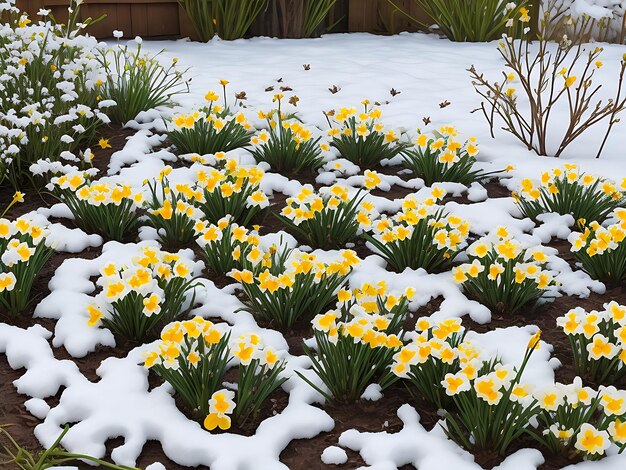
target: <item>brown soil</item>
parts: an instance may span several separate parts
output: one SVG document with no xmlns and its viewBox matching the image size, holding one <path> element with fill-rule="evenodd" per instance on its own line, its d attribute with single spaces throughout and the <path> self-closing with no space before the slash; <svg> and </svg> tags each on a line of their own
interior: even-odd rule
<svg viewBox="0 0 626 470">
<path fill-rule="evenodd" d="M 311 439 L 293 440 L 280 455 L 280 460 L 291 469 L 326 469 L 334 467 L 323 464 L 320 457 L 324 449 L 332 445 L 338 445 L 339 436 L 346 430 L 355 429 L 361 432 L 380 432 L 397 433 L 403 428 L 403 424 L 397 415 L 397 411 L 404 403 L 411 403 L 411 397 L 403 386 L 397 384 L 384 392 L 384 397 L 377 401 L 362 400 L 354 404 L 338 405 L 331 405 L 323 408 L 335 419 L 335 426 L 331 432 L 322 433 Z M 420 422 L 428 430 L 436 425 L 438 418 L 434 409 L 426 407 L 419 408 Z M 338 468 L 353 469 L 366 464 L 358 453 L 345 448 L 349 460 L 344 465 L 334 466 Z M 410 465 L 402 468 L 412 468 Z"/>
</svg>

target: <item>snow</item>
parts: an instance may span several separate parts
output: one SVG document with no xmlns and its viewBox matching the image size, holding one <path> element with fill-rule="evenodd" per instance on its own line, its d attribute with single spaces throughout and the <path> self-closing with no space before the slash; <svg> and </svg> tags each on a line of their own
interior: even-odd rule
<svg viewBox="0 0 626 470">
<path fill-rule="evenodd" d="M 347 454 L 344 449 L 336 446 L 328 446 L 323 452 L 321 456 L 322 462 L 326 464 L 331 465 L 329 464 L 339 465 L 343 464 L 347 462 L 348 458 Z"/>
<path fill-rule="evenodd" d="M 426 34 L 404 34 L 388 37 L 359 34 L 339 34 L 311 40 L 280 40 L 260 38 L 230 42 L 215 40 L 205 45 L 186 41 L 144 41 L 143 48 L 153 52 L 166 48 L 162 58 L 166 63 L 176 56 L 182 66 L 191 66 L 191 94 L 180 96 L 180 108 L 145 111 L 126 126 L 138 130 L 112 158 L 105 180 L 140 187 L 144 179 L 156 176 L 176 156 L 166 149 L 154 150 L 162 144 L 165 126 L 161 116 L 196 109 L 209 89 L 218 89 L 218 79 L 230 79 L 229 92 L 247 91 L 246 114 L 255 122 L 258 108 L 269 110 L 273 93 L 263 91 L 268 87 L 291 86 L 300 100 L 297 108 L 287 107 L 323 135 L 327 127 L 322 111 L 344 106 L 357 106 L 365 98 L 383 103 L 383 122 L 413 137 L 419 127 L 424 132 L 452 123 L 466 136 L 476 136 L 481 147 L 480 164 L 487 171 L 503 170 L 508 164 L 516 167 L 499 181 L 514 190 L 523 178 L 537 179 L 541 172 L 570 161 L 579 164 L 581 169 L 620 181 L 626 174 L 624 122 L 617 124 L 600 161 L 593 158 L 604 131 L 586 134 L 559 160 L 536 156 L 508 135 L 496 128 L 497 139 L 491 140 L 488 127 L 479 114 L 470 114 L 479 104 L 466 69 L 473 63 L 489 76 L 497 76 L 503 66 L 494 44 L 455 44 Z M 114 337 L 108 330 L 87 327 L 85 310 L 97 288 L 92 279 L 107 262 L 128 263 L 141 247 L 156 245 L 154 230 L 142 229 L 140 243 L 103 242 L 101 238 L 54 222 L 49 227 L 56 250 L 77 253 L 88 247 L 103 247 L 100 255 L 93 259 L 69 258 L 57 269 L 49 284 L 51 293 L 37 304 L 34 317 L 56 319 L 53 333 L 37 325 L 26 330 L 0 323 L 0 349 L 13 369 L 26 369 L 14 385 L 26 398 L 27 411 L 42 421 L 34 432 L 43 445 L 51 445 L 66 422 L 74 423 L 62 443 L 69 450 L 103 457 L 107 438 L 124 437 L 124 443 L 112 451 L 112 458 L 117 464 L 134 465 L 148 439 L 160 442 L 167 457 L 182 465 L 206 465 L 216 470 L 255 468 L 283 469 L 279 454 L 293 440 L 313 437 L 334 428 L 333 418 L 316 404 L 324 402 L 322 396 L 294 374 L 296 370 L 321 387 L 319 379 L 312 373 L 308 357 L 289 355 L 287 341 L 279 332 L 258 326 L 251 314 L 242 311 L 235 284 L 220 289 L 209 279 L 201 279 L 194 314 L 223 321 L 236 334 L 256 332 L 263 342 L 284 354 L 290 379 L 282 386 L 289 395 L 289 404 L 282 412 L 263 421 L 253 436 L 209 433 L 178 411 L 168 384 L 150 390 L 141 354 L 151 345 L 138 346 L 125 357 L 105 359 L 97 370 L 98 381 L 87 380 L 73 361 L 56 359 L 54 350 L 63 346 L 72 357 L 81 358 L 100 347 L 115 347 Z M 348 460 L 344 448 L 358 452 L 370 468 L 384 470 L 410 464 L 420 469 L 480 470 L 471 455 L 446 438 L 439 425 L 426 432 L 415 409 L 407 403 L 397 410 L 404 427 L 398 433 L 347 431 L 320 455 L 325 464 L 340 464 Z M 472 204 L 446 203 L 446 210 L 470 221 L 472 234 L 480 237 L 499 225 L 506 225 L 525 247 L 568 237 L 573 218 L 546 213 L 537 225 L 521 217 L 511 197 L 488 198 L 486 188 L 478 183 L 468 187 L 450 183 L 441 185 L 452 195 L 467 195 Z M 349 279 L 350 287 L 384 279 L 393 292 L 415 287 L 412 311 L 441 296 L 443 302 L 432 316 L 433 320 L 467 316 L 479 324 L 489 323 L 492 316 L 486 307 L 465 297 L 449 272 L 431 274 L 419 269 L 395 273 L 387 270 L 383 259 L 373 254 L 355 268 Z M 467 335 L 489 354 L 500 356 L 505 363 L 519 364 L 525 347 L 537 327 L 529 325 Z M 604 293 L 604 286 L 557 256 L 555 250 L 545 250 L 550 255 L 549 266 L 562 286 L 550 295 L 589 296 L 591 292 Z M 525 380 L 538 386 L 553 382 L 558 361 L 551 357 L 551 346 L 543 342 L 525 373 Z M 355 166 L 343 160 L 340 172 L 327 163 L 316 182 L 324 184 L 343 182 L 356 191 L 364 183 Z M 277 192 L 291 197 L 301 191 L 301 182 L 269 171 L 260 186 L 269 196 Z M 539 451 L 523 449 L 508 457 L 498 470 L 534 470 L 544 461 Z M 605 67 L 597 72 L 598 79 L 610 90 L 624 47 L 603 44 Z M 616 470 L 626 465 L 626 456 L 612 455 L 601 461 L 575 464 L 569 470 Z M 385 192 L 397 185 L 424 194 L 430 191 L 420 179 L 403 180 L 397 176 L 382 175 Z M 42 221 L 72 217 L 66 206 L 59 204 L 31 215 Z M 399 210 L 402 201 L 378 196 L 367 196 L 379 212 Z M 263 247 L 279 241 L 294 247 L 297 241 L 285 232 L 263 236 Z M 169 175 L 173 182 L 191 181 L 196 166 L 176 169 Z M 362 397 L 371 400 L 384 400 L 379 386 L 370 385 Z M 228 154 L 243 164 L 254 163 L 246 151 L 236 150 Z M 64 387 L 58 406 L 51 407 L 44 401 Z M 180 253 L 195 264 L 198 273 L 203 265 L 189 249 Z M 315 250 L 321 259 L 337 254 Z M 421 119 L 428 115 L 433 123 L 425 127 Z M 334 95 L 327 90 L 334 84 L 341 90 Z M 438 103 L 448 99 L 451 105 L 440 109 Z M 555 116 L 563 118 L 564 109 L 555 109 Z M 392 98 L 391 87 L 402 93 Z M 301 64 L 312 64 L 307 72 Z"/>
</svg>

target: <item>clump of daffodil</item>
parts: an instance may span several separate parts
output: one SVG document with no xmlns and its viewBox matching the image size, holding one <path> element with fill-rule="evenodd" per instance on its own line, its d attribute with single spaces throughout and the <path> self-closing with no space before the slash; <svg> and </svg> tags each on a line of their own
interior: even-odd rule
<svg viewBox="0 0 626 470">
<path fill-rule="evenodd" d="M 546 268 L 548 257 L 541 246 L 524 249 L 519 242 L 512 237 L 507 228 L 499 227 L 489 234 L 479 239 L 467 248 L 469 262 L 454 268 L 452 272 L 455 282 L 461 284 L 469 297 L 479 301 L 493 311 L 503 314 L 514 314 L 524 307 L 533 307 L 542 296 L 556 284 L 552 272 Z"/>
<path fill-rule="evenodd" d="M 301 374 L 301 377 L 324 396 L 329 402 L 352 403 L 360 399 L 368 385 L 379 382 L 388 368 L 396 351 L 402 346 L 403 324 L 408 312 L 408 304 L 414 293 L 414 288 L 408 288 L 403 294 L 396 294 L 388 291 L 384 281 L 377 284 L 365 284 L 354 290 L 343 289 L 338 292 L 336 308 L 315 316 L 312 322 L 316 344 L 315 350 L 304 344 L 304 351 L 311 360 L 313 370 L 325 386 L 321 388 Z"/>
<path fill-rule="evenodd" d="M 97 284 L 102 289 L 96 296 L 93 303 L 87 307 L 88 325 L 94 327 L 102 325 L 110 330 L 116 335 L 129 339 L 139 341 L 154 333 L 156 328 L 175 320 L 185 317 L 194 306 L 197 284 L 193 277 L 193 265 L 176 254 L 161 251 L 153 247 L 144 247 L 129 265 L 119 265 L 115 263 L 109 263 L 102 268 Z"/>
<path fill-rule="evenodd" d="M 77 21 L 82 15 L 76 2 L 72 2 L 72 8 L 64 24 L 57 23 L 52 15 L 48 15 L 40 22 L 32 22 L 19 12 L 12 1 L 3 3 L 2 32 L 3 39 L 0 45 L 0 81 L 3 85 L 0 90 L 0 103 L 4 103 L 0 111 L 0 184 L 7 183 L 17 189 L 27 182 L 38 186 L 46 183 L 37 173 L 34 178 L 30 168 L 42 157 L 53 163 L 78 161 L 80 151 L 96 140 L 99 127 L 111 121 L 103 112 L 115 102 L 101 99 L 100 88 L 107 74 L 98 59 L 102 47 L 95 38 L 83 35 L 91 20 Z M 24 16 L 23 20 L 14 21 L 14 17 Z"/>
<path fill-rule="evenodd" d="M 189 320 L 171 323 L 162 330 L 160 339 L 153 348 L 144 353 L 144 364 L 173 386 L 175 391 L 191 409 L 195 418 L 202 420 L 206 429 L 211 431 L 217 428 L 224 430 L 231 428 L 231 415 L 237 425 L 244 426 L 249 420 L 257 417 L 262 406 L 270 395 L 287 380 L 283 373 L 285 369 L 284 361 L 279 359 L 279 353 L 269 347 L 265 347 L 257 334 L 248 334 L 233 338 L 219 326 L 199 316 Z M 238 367 L 238 378 L 236 392 L 223 388 L 226 371 L 233 366 Z"/>
<path fill-rule="evenodd" d="M 406 380 L 411 394 L 440 408 L 448 407 L 453 404 L 449 393 L 469 388 L 469 383 L 485 365 L 485 361 L 481 357 L 481 352 L 471 341 L 465 340 L 466 330 L 462 327 L 460 319 L 448 319 L 437 322 L 433 322 L 425 317 L 421 317 L 416 323 L 416 332 L 411 341 L 401 347 L 393 357 L 391 372 L 396 379 Z"/>
<path fill-rule="evenodd" d="M 12 221 L 0 217 L 0 307 L 11 315 L 17 315 L 21 313 L 32 299 L 30 295 L 34 281 L 43 267 L 54 254 L 54 250 L 47 239 L 48 229 L 31 221 L 24 216 Z"/>
<path fill-rule="evenodd" d="M 236 268 L 241 268 L 244 260 L 252 250 L 259 250 L 260 239 L 256 230 L 250 230 L 233 222 L 230 215 L 218 220 L 217 224 L 209 224 L 203 221 L 198 221 L 195 226 L 196 240 L 202 251 L 203 257 L 208 266 L 215 274 L 224 275 Z"/>
<path fill-rule="evenodd" d="M 209 91 L 205 96 L 208 105 L 190 114 L 179 114 L 172 119 L 173 127 L 168 133 L 168 137 L 180 154 L 195 154 L 204 155 L 230 151 L 239 148 L 248 146 L 250 139 L 253 134 L 253 128 L 242 111 L 235 113 L 228 108 L 224 100 L 224 106 L 218 105 L 219 95 L 213 91 Z"/>
<path fill-rule="evenodd" d="M 273 247 L 266 251 L 256 247 L 248 252 L 247 256 L 241 259 L 244 268 L 232 270 L 229 275 L 241 284 L 246 297 L 244 309 L 259 319 L 282 328 L 289 328 L 299 321 L 309 321 L 316 315 L 323 312 L 331 303 L 335 294 L 344 284 L 348 275 L 360 261 L 353 250 L 342 250 L 333 262 L 322 262 L 314 255 L 295 250 Z"/>
<path fill-rule="evenodd" d="M 568 238 L 576 258 L 582 265 L 583 269 L 593 278 L 615 286 L 626 279 L 626 208 L 617 208 L 612 215 L 615 222 L 607 226 L 603 226 L 594 220 L 586 226 L 583 233 L 572 233 Z"/>
<path fill-rule="evenodd" d="M 501 364 L 497 359 L 477 366 L 478 370 L 473 370 L 468 374 L 462 371 L 455 374 L 447 374 L 442 383 L 446 394 L 451 398 L 453 405 L 447 409 L 444 416 L 445 422 L 444 431 L 448 437 L 467 450 L 487 450 L 494 451 L 501 455 L 505 455 L 511 444 L 524 435 L 532 419 L 538 412 L 537 402 L 531 394 L 529 385 L 522 383 L 522 375 L 534 351 L 540 347 L 540 332 L 537 332 L 530 340 L 519 368 Z"/>
<path fill-rule="evenodd" d="M 442 182 L 456 182 L 468 186 L 491 175 L 491 173 L 486 173 L 474 167 L 479 149 L 475 138 L 471 137 L 464 143 L 457 139 L 458 131 L 453 126 L 444 126 L 430 135 L 420 133 L 415 142 L 415 146 L 404 150 L 402 154 L 404 166 L 411 171 L 417 177 L 423 179 L 426 185 L 431 187 L 433 183 Z"/>
<path fill-rule="evenodd" d="M 577 371 L 582 377 L 595 383 L 606 384 L 619 384 L 626 375 L 626 306 L 620 305 L 614 300 L 604 305 L 604 310 L 587 312 L 580 307 L 571 310 L 557 320 L 557 325 L 562 329 L 569 339 Z"/>
<path fill-rule="evenodd" d="M 436 203 L 445 196 L 445 190 L 435 186 L 430 197 L 421 200 L 411 194 L 403 200 L 401 211 L 391 217 L 383 215 L 371 222 L 371 230 L 363 233 L 363 238 L 370 243 L 387 262 L 390 268 L 399 272 L 407 268 L 415 269 L 422 268 L 430 272 L 440 271 L 450 265 L 459 249 L 465 244 L 469 231 L 469 223 L 455 215 L 446 213 L 443 207 Z"/>
<path fill-rule="evenodd" d="M 576 377 L 572 384 L 557 384 L 533 391 L 532 395 L 538 407 L 537 425 L 528 429 L 529 435 L 550 452 L 561 455 L 572 460 L 582 457 L 588 460 L 597 460 L 603 457 L 608 449 L 614 444 L 620 453 L 626 448 L 626 392 L 610 387 L 601 387 L 597 390 L 582 385 L 581 379 Z"/>
<path fill-rule="evenodd" d="M 522 180 L 520 190 L 513 195 L 524 217 L 528 217 L 537 223 L 537 218 L 540 214 L 555 212 L 563 215 L 568 214 L 573 216 L 578 228 L 584 227 L 586 221 L 595 221 L 602 224 L 616 208 L 623 204 L 626 187 L 626 181 L 622 182 L 622 187 L 618 188 L 614 182 L 594 175 L 582 172 L 573 164 L 566 164 L 561 168 L 555 168 L 550 171 L 541 174 L 540 183 L 536 186 L 530 178 Z"/>
<path fill-rule="evenodd" d="M 281 104 L 284 94 L 278 94 L 273 97 L 278 107 L 268 112 L 260 111 L 259 118 L 267 121 L 267 128 L 262 130 L 252 137 L 251 141 L 252 147 L 249 151 L 255 159 L 257 163 L 264 162 L 270 165 L 271 169 L 277 172 L 297 172 L 318 170 L 324 163 L 323 151 L 328 150 L 327 144 L 321 142 L 321 137 L 315 137 L 311 130 L 302 125 L 301 121 L 292 116 L 282 113 Z"/>
<path fill-rule="evenodd" d="M 367 194 L 362 189 L 349 196 L 349 189 L 339 183 L 316 192 L 311 185 L 304 185 L 299 194 L 286 200 L 286 205 L 278 216 L 292 232 L 308 242 L 313 247 L 325 249 L 342 247 L 348 242 L 354 239 L 360 230 L 367 230 L 371 228 L 372 218 L 378 215 L 372 203 L 364 200 Z M 375 188 L 380 181 L 380 177 L 375 172 L 365 171 L 365 188 L 369 190 Z"/>
<path fill-rule="evenodd" d="M 171 184 L 167 176 L 171 172 L 172 168 L 168 166 L 153 180 L 145 180 L 150 196 L 145 202 L 146 214 L 149 225 L 156 229 L 160 241 L 167 247 L 174 247 L 191 242 L 195 236 L 194 226 L 203 215 L 195 205 L 204 203 L 204 193 L 196 187 L 186 183 Z"/>
<path fill-rule="evenodd" d="M 261 181 L 265 173 L 257 167 L 245 167 L 240 165 L 234 160 L 228 160 L 223 169 L 210 168 L 197 171 L 197 190 L 202 191 L 203 197 L 194 201 L 203 213 L 206 220 L 214 224 L 226 216 L 231 216 L 233 221 L 242 225 L 246 225 L 263 209 L 269 206 L 268 198 L 259 187 Z"/>
<path fill-rule="evenodd" d="M 374 167 L 380 164 L 382 160 L 389 160 L 400 154 L 409 144 L 399 141 L 399 135 L 393 129 L 386 129 L 380 120 L 383 112 L 378 108 L 370 109 L 368 99 L 362 102 L 364 109 L 360 114 L 356 108 L 341 108 L 338 113 L 332 112 L 324 113 L 331 129 L 327 132 L 330 138 L 330 145 L 338 150 L 341 156 L 364 169 Z"/>
<path fill-rule="evenodd" d="M 77 226 L 89 233 L 98 233 L 108 240 L 123 241 L 136 232 L 140 223 L 138 219 L 137 209 L 143 205 L 143 193 L 135 191 L 128 185 L 91 180 L 88 173 L 79 171 L 74 171 L 57 177 L 53 177 L 48 185 L 52 190 L 68 207 L 72 213 Z"/>
<path fill-rule="evenodd" d="M 117 104 L 109 108 L 108 114 L 112 121 L 122 124 L 136 118 L 139 113 L 163 106 L 171 105 L 175 96 L 188 92 L 190 79 L 186 79 L 185 75 L 188 69 L 180 70 L 177 59 L 170 60 L 167 65 L 161 56 L 164 50 L 154 54 L 142 51 L 142 42 L 139 40 L 122 44 L 118 42 L 110 48 L 98 50 L 98 59 L 104 72 L 104 80 L 98 91 L 102 100 L 112 100 Z"/>
</svg>

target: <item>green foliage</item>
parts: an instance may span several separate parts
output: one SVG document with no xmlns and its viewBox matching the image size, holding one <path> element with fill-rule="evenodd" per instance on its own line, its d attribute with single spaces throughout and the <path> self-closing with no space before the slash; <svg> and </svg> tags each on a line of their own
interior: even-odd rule
<svg viewBox="0 0 626 470">
<path fill-rule="evenodd" d="M 239 165 L 233 160 L 229 160 L 223 169 L 210 168 L 208 171 L 200 170 L 197 175 L 198 180 L 196 189 L 202 192 L 202 197 L 196 200 L 195 204 L 203 213 L 207 221 L 214 224 L 226 216 L 230 216 L 234 222 L 245 226 L 264 209 L 270 205 L 266 195 L 258 188 L 264 175 L 263 171 L 255 166 L 248 168 Z"/>
<path fill-rule="evenodd" d="M 230 336 L 215 329 L 211 323 L 201 319 L 195 319 L 180 323 L 179 322 L 168 325 L 161 334 L 161 347 L 147 354 L 145 365 L 153 370 L 173 387 L 175 391 L 193 411 L 203 418 L 209 414 L 209 399 L 214 392 L 221 388 L 227 368 L 231 360 L 229 344 Z"/>
<path fill-rule="evenodd" d="M 417 140 L 417 145 L 413 148 L 404 150 L 402 154 L 404 167 L 412 171 L 414 175 L 424 180 L 428 187 L 437 182 L 456 182 L 469 186 L 473 183 L 484 179 L 489 175 L 478 169 L 474 168 L 476 161 L 475 156 L 478 152 L 478 148 L 474 141 L 470 140 L 462 144 L 453 138 L 456 134 L 456 130 L 444 128 L 443 133 L 435 132 L 431 138 L 424 134 L 420 135 Z"/>
<path fill-rule="evenodd" d="M 113 122 L 123 124 L 135 118 L 140 112 L 149 110 L 157 107 L 172 104 L 172 97 L 189 91 L 189 82 L 183 77 L 187 70 L 181 71 L 176 68 L 177 58 L 166 67 L 158 60 L 163 51 L 156 54 L 142 53 L 142 44 L 138 43 L 136 50 L 130 50 L 128 44 L 124 45 L 119 44 L 108 50 L 101 52 L 98 59 L 107 76 L 100 94 L 104 99 L 115 101 L 116 105 L 109 109 L 108 114 Z"/>
<path fill-rule="evenodd" d="M 538 338 L 532 338 L 519 369 L 510 371 L 506 368 L 492 371 L 487 370 L 493 363 L 466 388 L 459 389 L 453 393 L 454 411 L 449 410 L 444 414 L 445 424 L 444 431 L 448 437 L 464 448 L 470 450 L 492 450 L 504 456 L 511 445 L 524 434 L 530 420 L 537 412 L 536 400 L 529 404 L 519 399 L 514 399 L 514 393 L 520 385 L 521 376 L 539 342 Z M 504 375 L 504 379 L 500 379 L 499 375 Z"/>
<path fill-rule="evenodd" d="M 88 324 L 93 327 L 101 323 L 116 335 L 135 341 L 141 341 L 155 333 L 155 329 L 169 323 L 186 317 L 195 305 L 196 287 L 200 284 L 192 278 L 191 267 L 177 255 L 148 248 L 143 249 L 144 256 L 133 260 L 133 266 L 118 266 L 112 263 L 104 267 L 97 283 L 103 290 L 96 296 L 95 303 L 88 307 L 89 319 Z"/>
<path fill-rule="evenodd" d="M 586 226 L 583 233 L 572 233 L 568 238 L 572 246 L 570 250 L 574 252 L 577 261 L 581 263 L 584 270 L 593 278 L 601 281 L 609 285 L 619 285 L 626 277 L 626 209 L 618 208 L 615 212 L 618 221 L 606 227 L 602 226 L 595 221 Z"/>
<path fill-rule="evenodd" d="M 321 388 L 303 375 L 298 374 L 330 402 L 351 403 L 358 401 L 368 385 L 380 379 L 385 371 L 390 365 L 394 354 L 402 344 L 399 338 L 402 334 L 402 326 L 408 311 L 408 299 L 404 295 L 399 298 L 385 295 L 385 289 L 377 289 L 373 286 L 367 286 L 362 290 L 355 291 L 355 297 L 341 302 L 340 308 L 315 316 L 313 323 L 316 346 L 315 350 L 304 344 L 304 351 L 311 361 L 313 370 L 326 388 Z"/>
<path fill-rule="evenodd" d="M 588 174 L 579 172 L 575 165 L 566 165 L 563 169 L 557 168 L 542 174 L 539 186 L 534 186 L 531 180 L 523 179 L 521 192 L 514 194 L 517 204 L 524 217 L 528 217 L 537 223 L 539 214 L 549 213 L 568 214 L 573 215 L 577 228 L 583 228 L 587 221 L 595 221 L 602 224 L 612 212 L 623 204 L 624 198 L 624 193 L 617 189 L 616 185 L 611 181 Z"/>
<path fill-rule="evenodd" d="M 332 138 L 330 145 L 338 150 L 341 156 L 364 169 L 370 169 L 380 165 L 382 160 L 391 159 L 399 154 L 408 147 L 407 143 L 398 142 L 398 138 L 393 130 L 384 131 L 384 127 L 379 120 L 382 113 L 379 108 L 368 111 L 369 100 L 364 102 L 364 112 L 356 116 L 356 108 L 343 108 L 336 114 L 325 114 L 328 123 L 331 128 L 329 134 Z M 334 125 L 331 121 L 330 117 L 334 118 Z"/>
<path fill-rule="evenodd" d="M 250 139 L 253 133 L 249 124 L 242 112 L 234 114 L 227 108 L 214 104 L 218 97 L 215 92 L 211 91 L 204 96 L 210 103 L 198 112 L 188 115 L 177 115 L 173 120 L 175 128 L 168 132 L 168 138 L 174 145 L 180 154 L 196 153 L 200 155 L 214 154 L 220 152 L 226 152 L 249 145 Z"/>
<path fill-rule="evenodd" d="M 195 238 L 194 227 L 200 217 L 199 211 L 193 206 L 194 197 L 200 193 L 193 191 L 187 184 L 180 184 L 172 188 L 167 177 L 163 173 L 159 178 L 145 182 L 149 190 L 150 196 L 144 205 L 147 210 L 146 215 L 149 225 L 156 229 L 160 240 L 166 247 L 175 247 L 188 244 Z"/>
<path fill-rule="evenodd" d="M 130 187 L 125 185 L 102 183 L 98 181 L 90 181 L 83 172 L 75 172 L 58 177 L 53 177 L 50 182 L 54 193 L 66 204 L 72 213 L 76 225 L 88 233 L 98 233 L 107 240 L 123 242 L 136 233 L 140 224 L 137 212 L 137 205 L 142 203 L 143 196 L 139 193 L 134 193 Z"/>
<path fill-rule="evenodd" d="M 267 5 L 267 0 L 179 0 L 179 3 L 185 11 L 190 19 L 196 33 L 201 41 L 206 42 L 210 40 L 216 35 L 225 40 L 234 40 L 244 37 L 253 22 Z"/>
<path fill-rule="evenodd" d="M 243 262 L 244 270 L 231 270 L 230 276 L 241 283 L 246 297 L 244 310 L 249 312 L 258 319 L 281 328 L 291 328 L 298 320 L 309 321 L 329 306 L 336 292 L 344 283 L 354 264 L 360 262 L 353 251 L 347 250 L 342 251 L 341 259 L 329 264 L 318 263 L 315 256 L 284 248 L 278 249 L 274 247 L 268 251 L 252 250 Z"/>
<path fill-rule="evenodd" d="M 41 182 L 34 179 L 30 172 L 31 165 L 41 158 L 57 161 L 63 158 L 74 159 L 73 153 L 92 141 L 98 128 L 109 119 L 98 110 L 99 79 L 104 76 L 99 64 L 93 57 L 99 53 L 99 44 L 94 38 L 82 37 L 80 41 L 76 40 L 83 28 L 98 21 L 90 18 L 78 23 L 79 5 L 72 1 L 67 26 L 59 25 L 52 17 L 37 25 L 30 25 L 26 15 L 15 13 L 8 24 L 3 26 L 4 32 L 0 38 L 0 69 L 2 77 L 2 86 L 0 90 L 0 127 L 4 128 L 0 136 L 0 184 L 7 180 L 15 189 L 27 182 L 39 189 Z"/>
<path fill-rule="evenodd" d="M 0 304 L 7 313 L 13 316 L 17 316 L 34 300 L 31 295 L 32 287 L 41 270 L 54 253 L 54 249 L 47 245 L 46 234 L 44 229 L 29 222 L 25 219 L 18 219 L 13 222 L 0 218 L 0 251 L 1 255 L 0 264 Z"/>
<path fill-rule="evenodd" d="M 355 238 L 359 229 L 359 218 L 369 221 L 369 212 L 362 205 L 365 194 L 360 192 L 349 198 L 347 189 L 335 184 L 327 193 L 318 195 L 314 193 L 311 187 L 305 186 L 298 196 L 287 199 L 286 204 L 281 213 L 276 215 L 288 228 L 292 232 L 308 242 L 312 247 L 325 249 L 340 248 Z"/>
<path fill-rule="evenodd" d="M 302 19 L 302 31 L 303 37 L 311 37 L 315 36 L 319 28 L 322 24 L 337 1 L 338 0 L 304 0 L 304 9 Z"/>
<path fill-rule="evenodd" d="M 520 243 L 510 237 L 506 229 L 502 227 L 468 246 L 467 253 L 470 262 L 453 268 L 454 281 L 463 285 L 463 289 L 470 297 L 485 305 L 493 311 L 502 314 L 513 314 L 525 307 L 533 308 L 548 288 L 556 284 L 552 273 L 546 268 L 548 259 L 541 247 L 523 249 Z"/>
<path fill-rule="evenodd" d="M 524 7 L 529 5 L 526 0 L 517 1 L 513 3 L 513 8 L 508 7 L 510 3 L 497 0 L 415 0 L 416 4 L 437 24 L 439 30 L 450 40 L 464 42 L 487 42 L 501 38 L 508 30 L 507 21 L 517 16 Z M 399 6 L 397 0 L 387 0 L 395 9 L 403 14 L 413 22 L 425 28 L 431 27 L 408 13 L 408 11 Z"/>
<path fill-rule="evenodd" d="M 268 122 L 268 129 L 262 131 L 251 139 L 253 145 L 250 151 L 257 163 L 264 162 L 268 163 L 275 172 L 293 172 L 298 173 L 304 170 L 312 171 L 321 167 L 324 162 L 320 145 L 321 137 L 314 138 L 312 132 L 304 127 L 297 119 L 290 119 L 281 112 L 280 102 L 283 96 L 279 94 L 274 97 L 274 101 L 278 101 L 278 108 L 273 110 L 266 114 L 261 112 Z"/>
<path fill-rule="evenodd" d="M 456 216 L 447 214 L 442 206 L 436 205 L 432 199 L 426 202 L 418 201 L 411 196 L 406 198 L 402 211 L 392 217 L 383 216 L 372 222 L 373 233 L 365 232 L 361 236 L 374 247 L 382 258 L 386 261 L 391 269 L 400 272 L 407 268 L 414 269 L 422 268 L 430 272 L 434 272 L 444 269 L 450 265 L 469 233 L 469 224 Z"/>
<path fill-rule="evenodd" d="M 87 461 L 111 470 L 140 470 L 136 468 L 113 464 L 103 460 L 87 455 L 68 452 L 62 449 L 61 442 L 70 429 L 70 425 L 66 425 L 58 437 L 49 448 L 38 454 L 33 454 L 19 444 L 11 435 L 7 430 L 9 424 L 0 425 L 0 445 L 4 451 L 0 453 L 0 465 L 11 465 L 8 468 L 23 470 L 45 470 L 53 468 L 58 468 L 72 462 L 77 464 L 81 461 Z"/>
</svg>

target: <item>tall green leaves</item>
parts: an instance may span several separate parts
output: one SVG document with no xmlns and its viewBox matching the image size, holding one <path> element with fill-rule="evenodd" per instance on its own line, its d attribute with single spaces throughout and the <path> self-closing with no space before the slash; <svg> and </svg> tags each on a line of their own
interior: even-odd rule
<svg viewBox="0 0 626 470">
<path fill-rule="evenodd" d="M 135 51 L 129 49 L 128 45 L 118 45 L 108 51 L 102 52 L 99 60 L 106 73 L 106 80 L 102 92 L 103 98 L 115 101 L 117 105 L 110 109 L 109 116 L 114 122 L 123 123 L 135 118 L 142 111 L 146 111 L 155 107 L 170 104 L 173 96 L 188 91 L 188 82 L 183 79 L 184 71 L 177 70 L 175 58 L 168 66 L 162 65 L 158 58 L 159 54 L 153 55 L 141 52 L 142 47 L 140 42 Z"/>
<path fill-rule="evenodd" d="M 252 23 L 267 5 L 267 0 L 179 0 L 180 5 L 187 13 L 200 40 L 204 42 L 208 41 L 217 35 L 222 39 L 231 40 L 242 38 L 246 34 Z"/>
<path fill-rule="evenodd" d="M 527 0 L 512 2 L 497 0 L 415 0 L 416 4 L 435 22 L 442 33 L 451 40 L 462 42 L 488 42 L 499 38 L 507 31 L 506 24 L 508 20 L 516 16 L 520 9 L 528 4 Z M 387 0 L 395 9 L 417 24 L 426 28 L 432 25 L 424 23 L 399 6 L 397 0 Z"/>
<path fill-rule="evenodd" d="M 306 0 L 304 7 L 302 29 L 303 37 L 313 37 L 320 26 L 324 21 L 331 9 L 335 4 L 337 0 Z"/>
</svg>

